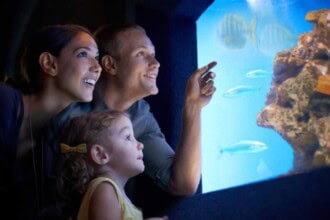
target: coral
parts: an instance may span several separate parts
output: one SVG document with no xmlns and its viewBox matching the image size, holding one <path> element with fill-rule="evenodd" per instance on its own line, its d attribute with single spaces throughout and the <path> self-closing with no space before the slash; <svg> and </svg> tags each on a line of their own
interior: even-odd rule
<svg viewBox="0 0 330 220">
<path fill-rule="evenodd" d="M 297 46 L 288 51 L 283 51 L 278 53 L 275 58 L 273 72 L 273 79 L 270 91 L 267 95 L 266 106 L 257 116 L 257 125 L 274 129 L 291 145 L 294 151 L 294 163 L 292 172 L 299 172 L 311 169 L 319 166 L 330 165 L 330 10 L 322 10 L 309 12 L 306 16 L 306 20 L 314 23 L 313 30 L 300 36 L 298 40 Z"/>
</svg>

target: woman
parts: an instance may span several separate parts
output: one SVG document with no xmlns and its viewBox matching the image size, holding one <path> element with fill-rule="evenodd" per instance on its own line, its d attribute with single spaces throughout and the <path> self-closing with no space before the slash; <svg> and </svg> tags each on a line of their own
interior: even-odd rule
<svg viewBox="0 0 330 220">
<path fill-rule="evenodd" d="M 44 158 L 42 142 L 42 131 L 47 121 L 59 113 L 71 103 L 75 101 L 87 102 L 92 101 L 94 86 L 99 77 L 101 68 L 98 62 L 98 48 L 90 32 L 84 27 L 77 25 L 56 25 L 45 27 L 35 34 L 26 48 L 21 60 L 21 69 L 25 83 L 20 83 L 23 93 L 6 85 L 0 85 L 0 118 L 1 122 L 0 133 L 0 173 L 2 177 L 0 181 L 1 193 L 3 204 L 1 204 L 4 212 L 11 212 L 11 217 L 15 213 L 20 213 L 11 219 L 36 219 L 35 214 L 45 205 L 43 200 Z"/>
</svg>

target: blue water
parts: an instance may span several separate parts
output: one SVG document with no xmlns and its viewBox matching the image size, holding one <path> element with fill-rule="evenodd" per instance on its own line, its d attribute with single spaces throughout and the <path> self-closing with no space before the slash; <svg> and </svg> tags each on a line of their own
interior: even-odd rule
<svg viewBox="0 0 330 220">
<path fill-rule="evenodd" d="M 218 64 L 214 69 L 216 76 L 215 83 L 217 90 L 210 104 L 204 108 L 202 115 L 202 180 L 203 192 L 218 190 L 273 178 L 286 173 L 292 168 L 293 152 L 291 147 L 275 130 L 259 127 L 256 123 L 256 116 L 265 106 L 265 100 L 271 84 L 271 77 L 275 54 L 279 51 L 296 46 L 298 36 L 302 33 L 310 31 L 313 25 L 305 20 L 306 12 L 325 8 L 330 9 L 330 0 L 216 0 L 197 21 L 198 59 L 199 66 L 205 65 L 210 61 L 216 60 Z M 259 151 L 243 152 L 235 154 L 220 154 L 222 148 L 228 147 L 245 140 L 259 142 L 267 146 L 266 150 Z M 248 72 L 256 73 L 247 77 Z"/>
</svg>

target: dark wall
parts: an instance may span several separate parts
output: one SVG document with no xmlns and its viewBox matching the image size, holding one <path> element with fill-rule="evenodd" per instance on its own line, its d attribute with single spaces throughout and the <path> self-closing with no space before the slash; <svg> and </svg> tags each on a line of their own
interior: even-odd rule
<svg viewBox="0 0 330 220">
<path fill-rule="evenodd" d="M 329 186 L 330 180 L 330 167 L 325 167 L 308 172 L 269 180 L 237 187 L 225 190 L 217 191 L 199 195 L 189 198 L 184 198 L 173 203 L 163 214 L 168 215 L 170 220 L 179 220 L 183 219 L 188 220 L 265 220 L 330 220 L 330 190 Z"/>
</svg>

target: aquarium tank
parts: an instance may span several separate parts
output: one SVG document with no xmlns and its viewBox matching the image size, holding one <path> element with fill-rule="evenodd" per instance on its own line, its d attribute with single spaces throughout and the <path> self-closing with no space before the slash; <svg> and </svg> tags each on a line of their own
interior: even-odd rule
<svg viewBox="0 0 330 220">
<path fill-rule="evenodd" d="M 217 89 L 209 105 L 205 107 L 202 113 L 202 189 L 204 193 L 285 176 L 293 170 L 295 157 L 294 147 L 284 134 L 275 129 L 270 129 L 257 123 L 257 119 L 267 104 L 265 100 L 271 89 L 273 77 L 275 60 L 279 52 L 290 50 L 297 46 L 299 37 L 304 33 L 312 31 L 313 23 L 306 20 L 307 12 L 323 9 L 330 9 L 330 1 L 324 0 L 215 0 L 199 18 L 197 24 L 198 65 L 202 66 L 214 60 L 219 64 L 212 70 L 216 73 L 215 84 Z M 329 63 L 329 52 L 327 51 L 320 61 Z M 299 120 L 308 121 L 311 116 L 304 114 Z M 321 128 L 325 131 L 324 124 L 330 121 L 324 120 Z M 326 116 L 330 119 L 329 113 L 325 112 Z"/>
</svg>

